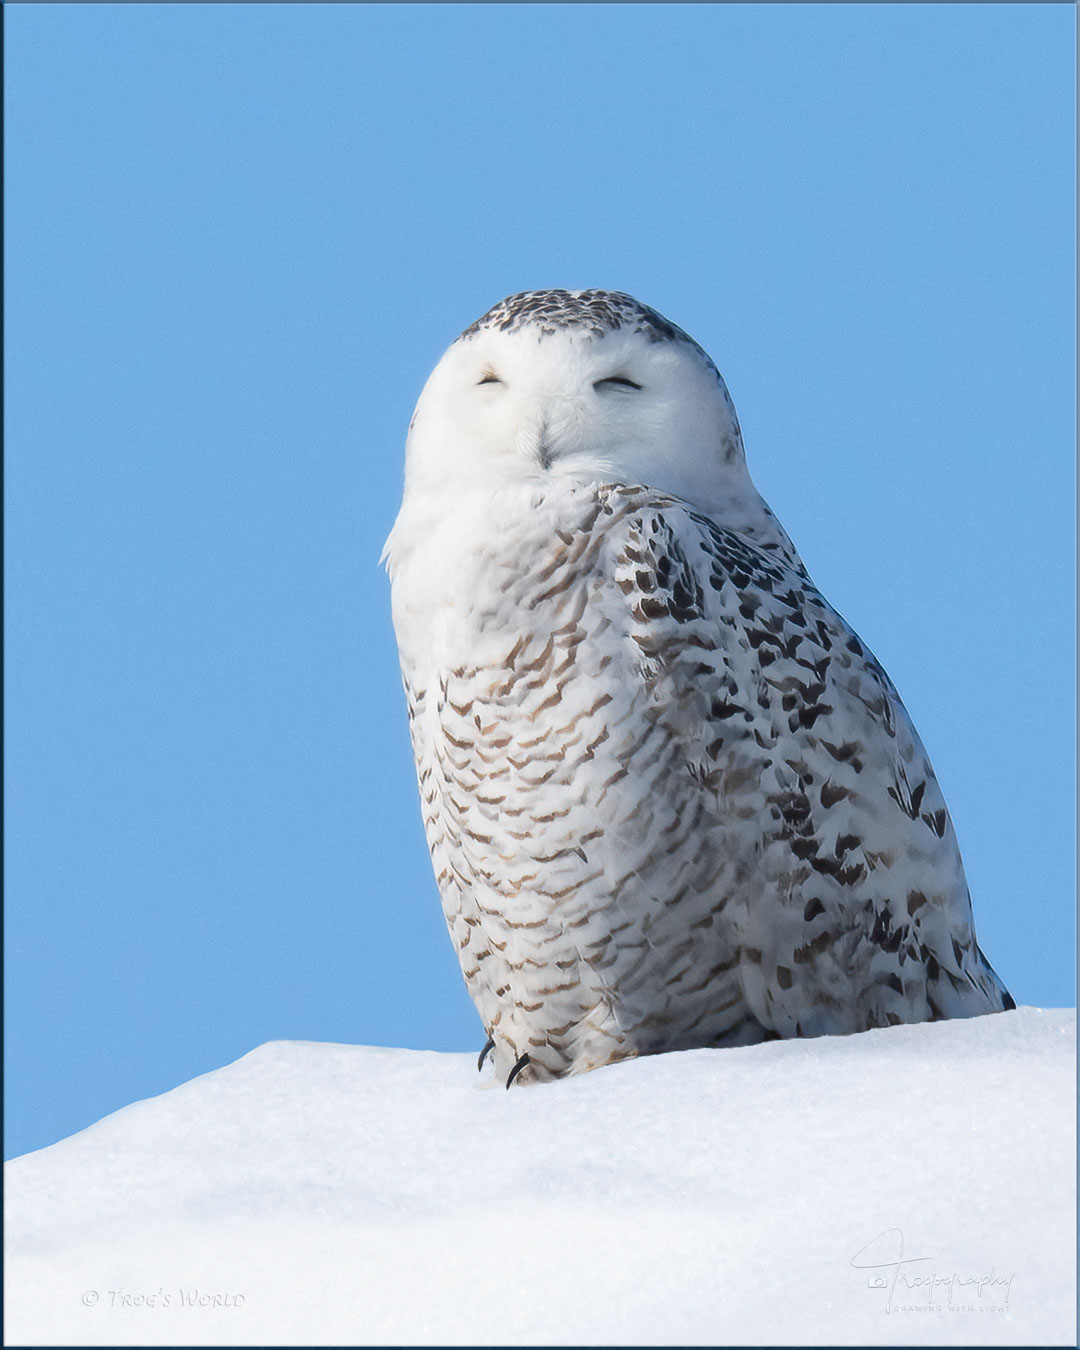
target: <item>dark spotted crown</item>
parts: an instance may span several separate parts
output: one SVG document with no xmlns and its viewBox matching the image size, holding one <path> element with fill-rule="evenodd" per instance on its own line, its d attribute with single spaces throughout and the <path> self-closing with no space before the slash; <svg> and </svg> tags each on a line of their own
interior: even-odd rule
<svg viewBox="0 0 1080 1350">
<path fill-rule="evenodd" d="M 625 293 L 601 290 L 571 291 L 555 289 L 519 293 L 503 299 L 462 333 L 462 337 L 469 337 L 483 330 L 514 332 L 528 326 L 537 328 L 542 337 L 573 328 L 584 329 L 596 338 L 620 331 L 644 335 L 651 342 L 673 341 L 687 343 L 698 352 L 711 368 L 716 368 L 704 350 L 685 332 L 656 311 Z"/>
</svg>

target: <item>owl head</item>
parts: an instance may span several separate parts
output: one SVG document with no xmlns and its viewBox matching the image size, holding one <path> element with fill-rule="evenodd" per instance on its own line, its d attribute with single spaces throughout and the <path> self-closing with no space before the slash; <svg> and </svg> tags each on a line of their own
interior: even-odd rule
<svg viewBox="0 0 1080 1350">
<path fill-rule="evenodd" d="M 570 479 L 632 483 L 670 493 L 705 511 L 716 511 L 748 485 L 740 430 L 732 401 L 715 365 L 695 341 L 656 311 L 621 292 L 548 290 L 520 293 L 500 302 L 463 332 L 445 353 L 425 385 L 412 420 L 407 448 L 407 484 L 431 491 L 516 479 Z"/>
</svg>

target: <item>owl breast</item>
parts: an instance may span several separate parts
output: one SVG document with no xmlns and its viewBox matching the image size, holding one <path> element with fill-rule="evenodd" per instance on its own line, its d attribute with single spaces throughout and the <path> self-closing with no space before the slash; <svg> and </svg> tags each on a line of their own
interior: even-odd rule
<svg viewBox="0 0 1080 1350">
<path fill-rule="evenodd" d="M 753 860 L 719 847 L 724 827 L 711 788 L 692 772 L 667 712 L 681 706 L 683 721 L 694 719 L 693 701 L 666 699 L 664 683 L 677 675 L 635 641 L 613 542 L 641 502 L 641 489 L 505 493 L 481 544 L 460 560 L 455 594 L 447 594 L 445 570 L 421 582 L 422 559 L 401 593 L 431 593 L 430 613 L 411 615 L 415 641 L 401 647 L 427 838 L 448 925 L 472 997 L 495 1044 L 496 1070 L 502 1077 L 527 1052 L 533 1077 L 560 1076 L 663 1047 L 751 1042 L 764 1034 L 741 999 L 735 946 L 723 936 L 722 911 Z M 446 559 L 445 540 L 433 543 L 432 554 Z M 732 812 L 753 810 L 731 799 Z"/>
</svg>

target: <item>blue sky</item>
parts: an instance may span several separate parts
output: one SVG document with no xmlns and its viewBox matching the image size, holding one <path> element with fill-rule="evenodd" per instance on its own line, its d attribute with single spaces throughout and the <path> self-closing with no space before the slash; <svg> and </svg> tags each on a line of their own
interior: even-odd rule
<svg viewBox="0 0 1080 1350">
<path fill-rule="evenodd" d="M 7 1156 L 45 1145 L 138 1098 L 164 1091 L 276 1037 L 466 1050 L 483 1041 L 444 928 L 422 832 L 380 550 L 400 500 L 404 430 L 425 375 L 454 336 L 503 294 L 544 285 L 627 289 L 690 331 L 721 366 L 740 413 L 751 471 L 821 586 L 890 670 L 930 751 L 955 820 L 972 888 L 980 942 L 1021 1003 L 1073 1003 L 1073 7 L 1065 5 L 12 6 L 6 16 Z"/>
</svg>

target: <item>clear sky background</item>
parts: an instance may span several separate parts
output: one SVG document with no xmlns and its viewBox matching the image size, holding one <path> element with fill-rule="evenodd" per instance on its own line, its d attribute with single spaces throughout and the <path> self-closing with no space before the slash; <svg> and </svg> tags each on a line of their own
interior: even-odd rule
<svg viewBox="0 0 1080 1350">
<path fill-rule="evenodd" d="M 461 1050 L 484 1040 L 444 927 L 424 842 L 380 550 L 398 508 L 406 424 L 427 372 L 459 331 L 504 294 L 542 286 L 627 289 L 691 332 L 721 366 L 741 417 L 751 471 L 823 589 L 890 670 L 927 744 L 958 827 L 983 947 L 1022 1004 L 1073 1003 L 1073 9 L 1070 5 L 613 6 L 10 6 L 6 7 L 7 400 L 7 1155 L 39 1147 L 278 1037 Z"/>
</svg>

